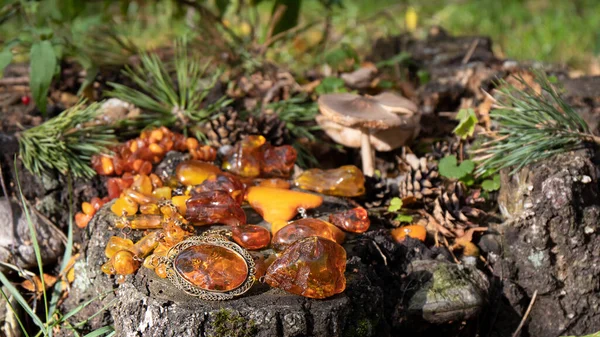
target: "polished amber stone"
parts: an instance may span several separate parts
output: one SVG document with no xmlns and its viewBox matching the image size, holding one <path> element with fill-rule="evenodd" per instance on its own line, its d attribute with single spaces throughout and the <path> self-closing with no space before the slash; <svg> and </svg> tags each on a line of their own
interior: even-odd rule
<svg viewBox="0 0 600 337">
<path fill-rule="evenodd" d="M 161 215 L 153 214 L 140 214 L 115 220 L 115 227 L 119 229 L 123 228 L 128 227 L 132 229 L 158 229 L 162 228 L 162 222 L 163 218 Z"/>
<path fill-rule="evenodd" d="M 168 221 L 165 225 L 163 230 L 164 236 L 162 240 L 167 246 L 172 246 L 182 241 L 193 234 L 184 229 L 172 221 Z"/>
<path fill-rule="evenodd" d="M 242 205 L 245 191 L 245 187 L 243 183 L 238 178 L 231 174 L 223 172 L 216 175 L 212 176 L 207 179 L 202 183 L 194 187 L 191 191 L 192 196 L 202 192 L 206 192 L 219 190 L 228 192 L 233 199 L 240 204 Z"/>
<path fill-rule="evenodd" d="M 199 288 L 211 291 L 229 291 L 237 288 L 243 284 L 247 277 L 249 272 L 247 264 L 241 256 L 232 250 L 219 246 L 207 244 L 198 244 L 184 250 L 178 254 L 173 263 L 175 270 L 186 280 Z"/>
<path fill-rule="evenodd" d="M 318 237 L 309 237 L 296 242 L 290 246 L 270 265 L 264 278 L 266 283 L 273 287 L 279 288 L 291 293 L 311 298 L 322 299 L 343 292 L 346 285 L 346 280 L 344 274 L 346 266 L 346 252 L 343 247 L 333 241 Z"/>
<path fill-rule="evenodd" d="M 425 226 L 415 225 L 408 225 L 410 226 L 405 226 L 391 230 L 391 234 L 395 241 L 400 243 L 404 241 L 407 236 L 414 238 L 421 241 L 425 241 L 427 233 Z"/>
<path fill-rule="evenodd" d="M 181 214 L 185 214 L 187 210 L 187 206 L 186 203 L 189 198 L 190 200 L 190 195 L 182 195 L 178 196 L 174 196 L 171 200 L 173 204 L 177 209 L 177 211 Z"/>
<path fill-rule="evenodd" d="M 189 186 L 197 185 L 201 183 L 212 175 L 222 172 L 217 166 L 208 163 L 195 160 L 190 160 L 181 163 L 177 166 L 176 171 L 176 176 L 179 182 L 184 185 Z"/>
<path fill-rule="evenodd" d="M 123 250 L 116 253 L 111 260 L 115 273 L 119 275 L 127 275 L 135 273 L 140 267 L 140 262 L 135 258 L 133 253 L 129 251 Z"/>
<path fill-rule="evenodd" d="M 297 152 L 292 146 L 288 145 L 273 147 L 266 143 L 263 147 L 263 159 L 261 163 L 261 171 L 264 176 L 289 177 L 293 170 L 297 156 Z"/>
<path fill-rule="evenodd" d="M 286 189 L 290 189 L 291 185 L 289 181 L 277 178 L 272 178 L 268 179 L 265 179 L 259 182 L 258 186 L 267 187 L 277 188 Z"/>
<path fill-rule="evenodd" d="M 139 258 L 143 258 L 150 254 L 158 245 L 160 240 L 165 236 L 162 230 L 157 230 L 159 231 L 154 231 L 149 233 L 136 242 L 130 250 L 135 256 Z"/>
<path fill-rule="evenodd" d="M 368 212 L 363 207 L 357 207 L 352 209 L 337 213 L 330 214 L 329 221 L 336 226 L 348 232 L 357 233 L 362 233 L 368 230 L 370 226 L 370 221 L 368 217 Z"/>
<path fill-rule="evenodd" d="M 124 196 L 117 199 L 111 207 L 111 211 L 115 214 L 119 216 L 128 215 L 132 215 L 136 214 L 138 210 L 139 204 L 129 198 Z"/>
<path fill-rule="evenodd" d="M 227 171 L 243 177 L 256 177 L 260 175 L 261 171 L 262 152 L 261 147 L 265 144 L 266 140 L 263 136 L 247 136 L 246 138 L 236 144 L 230 152 L 225 157 L 223 161 L 222 168 Z"/>
<path fill-rule="evenodd" d="M 292 219 L 297 213 L 300 208 L 306 209 L 315 208 L 321 205 L 323 201 L 323 197 L 313 194 L 302 192 L 269 187 L 254 186 L 249 188 L 247 194 L 247 200 L 254 210 L 260 214 L 265 220 L 271 224 L 280 223 L 284 223 Z M 272 227 L 272 233 L 276 232 Z"/>
<path fill-rule="evenodd" d="M 169 200 L 167 199 L 171 199 L 172 194 L 172 190 L 170 187 L 166 186 L 161 186 L 163 187 L 157 187 L 157 188 L 153 190 L 152 194 L 155 198 Z"/>
<path fill-rule="evenodd" d="M 295 184 L 302 189 L 314 191 L 329 195 L 347 197 L 355 197 L 364 194 L 365 190 L 365 179 L 362 171 L 355 166 L 351 165 L 347 165 L 334 169 L 327 170 L 315 169 L 306 170 L 295 179 Z"/>
<path fill-rule="evenodd" d="M 198 192 L 194 197 L 187 200 L 186 204 L 187 208 L 185 215 L 186 220 L 190 221 L 197 225 L 223 224 L 233 226 L 242 225 L 246 224 L 246 216 L 240 205 L 225 191 Z"/>
<path fill-rule="evenodd" d="M 292 222 L 275 233 L 271 243 L 274 248 L 278 250 L 283 250 L 288 246 L 301 239 L 313 236 L 317 236 L 334 241 L 339 244 L 343 243 L 346 235 L 339 229 L 333 225 L 325 221 L 318 219 L 306 218 L 304 219 L 300 219 Z"/>
<path fill-rule="evenodd" d="M 258 250 L 267 247 L 269 244 L 271 239 L 270 232 L 265 228 L 260 226 L 254 225 L 247 225 L 243 226 L 236 226 L 231 228 L 232 236 L 233 240 L 241 246 L 247 249 L 252 250 Z"/>
<path fill-rule="evenodd" d="M 116 236 L 112 236 L 109 240 L 105 248 L 105 253 L 106 257 L 111 258 L 118 252 L 122 250 L 129 250 L 132 248 L 133 244 L 132 240 L 123 238 Z"/>
</svg>

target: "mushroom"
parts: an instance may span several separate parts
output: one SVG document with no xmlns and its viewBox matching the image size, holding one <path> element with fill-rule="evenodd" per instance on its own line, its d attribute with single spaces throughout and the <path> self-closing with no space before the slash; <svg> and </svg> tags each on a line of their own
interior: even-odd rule
<svg viewBox="0 0 600 337">
<path fill-rule="evenodd" d="M 362 96 L 348 93 L 325 94 L 319 98 L 318 103 L 321 113 L 315 119 L 325 132 L 329 136 L 336 142 L 347 147 L 361 148 L 362 165 L 364 174 L 370 176 L 374 175 L 374 151 L 390 151 L 404 145 L 418 135 L 420 116 L 416 105 L 407 99 L 392 93 L 383 93 L 376 96 Z"/>
</svg>

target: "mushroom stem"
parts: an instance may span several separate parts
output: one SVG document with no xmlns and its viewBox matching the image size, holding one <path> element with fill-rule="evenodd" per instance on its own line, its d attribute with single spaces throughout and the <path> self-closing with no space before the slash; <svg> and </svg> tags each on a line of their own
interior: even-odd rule
<svg viewBox="0 0 600 337">
<path fill-rule="evenodd" d="M 374 151 L 371 146 L 370 139 L 370 130 L 367 128 L 361 128 L 361 153 L 362 165 L 363 173 L 368 176 L 374 176 Z"/>
</svg>

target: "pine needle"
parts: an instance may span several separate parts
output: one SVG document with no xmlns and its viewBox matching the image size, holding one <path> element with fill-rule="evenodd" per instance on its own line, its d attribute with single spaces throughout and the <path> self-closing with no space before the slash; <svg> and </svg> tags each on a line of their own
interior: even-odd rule
<svg viewBox="0 0 600 337">
<path fill-rule="evenodd" d="M 94 103 L 86 107 L 83 101 L 66 110 L 59 115 L 38 126 L 29 129 L 18 135 L 21 158 L 26 168 L 34 174 L 40 176 L 51 170 L 56 170 L 62 174 L 72 173 L 76 177 L 91 177 L 96 173 L 89 165 L 90 160 L 93 155 L 107 151 L 107 147 L 113 144 L 116 140 L 113 129 L 107 125 L 99 122 L 99 116 L 102 112 L 100 103 Z"/>
<path fill-rule="evenodd" d="M 521 90 L 505 81 L 500 81 L 500 94 L 499 103 L 490 114 L 492 124 L 497 126 L 496 131 L 485 135 L 486 139 L 474 152 L 475 156 L 474 160 L 478 163 L 477 174 L 491 174 L 507 167 L 513 167 L 512 173 L 516 172 L 525 166 L 554 155 L 582 148 L 587 143 L 600 143 L 598 138 L 591 133 L 586 123 L 561 96 L 544 73 L 535 72 L 535 81 L 541 86 L 538 92 L 521 78 L 517 79 L 524 88 Z"/>
<path fill-rule="evenodd" d="M 232 102 L 223 97 L 213 104 L 205 104 L 206 98 L 219 79 L 222 72 L 218 71 L 211 76 L 205 76 L 210 63 L 209 61 L 202 65 L 198 60 L 190 57 L 185 43 L 181 42 L 176 44 L 176 52 L 173 60 L 167 63 L 162 61 L 156 53 L 141 55 L 141 64 L 126 68 L 124 74 L 132 80 L 139 89 L 129 87 L 122 84 L 110 82 L 109 84 L 113 89 L 108 94 L 113 97 L 129 102 L 145 111 L 137 119 L 124 121 L 124 126 L 136 125 L 142 127 L 163 125 L 169 127 L 175 126 L 185 129 L 208 119 L 221 108 Z"/>
</svg>

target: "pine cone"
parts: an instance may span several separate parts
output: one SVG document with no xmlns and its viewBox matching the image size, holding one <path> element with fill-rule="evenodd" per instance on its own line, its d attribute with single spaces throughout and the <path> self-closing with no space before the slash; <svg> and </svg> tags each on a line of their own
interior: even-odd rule
<svg viewBox="0 0 600 337">
<path fill-rule="evenodd" d="M 438 161 L 443 158 L 450 155 L 455 155 L 459 158 L 460 146 L 460 140 L 454 138 L 450 140 L 445 140 L 436 142 L 432 144 L 432 152 L 427 153 L 426 157 L 430 160 Z"/>
<path fill-rule="evenodd" d="M 253 131 L 247 130 L 248 134 L 259 134 L 265 137 L 266 140 L 276 147 L 285 144 L 289 139 L 289 130 L 288 130 L 285 122 L 280 119 L 277 114 L 271 113 L 273 114 L 262 114 L 256 118 L 250 118 L 249 125 L 253 125 Z"/>
<path fill-rule="evenodd" d="M 365 176 L 365 195 L 361 199 L 361 201 L 365 207 L 370 208 L 383 206 L 387 206 L 391 197 L 392 191 L 389 185 L 386 180 L 380 177 L 372 176 Z"/>
<path fill-rule="evenodd" d="M 398 182 L 399 195 L 401 198 L 414 197 L 418 201 L 427 204 L 434 200 L 439 194 L 439 187 L 441 183 L 441 179 L 439 177 L 437 163 L 424 157 L 419 158 L 413 154 L 407 154 L 402 162 L 400 162 L 400 165 L 407 167 L 407 172 L 403 179 Z"/>
<path fill-rule="evenodd" d="M 454 231 L 464 229 L 468 227 L 475 227 L 486 213 L 475 206 L 484 200 L 479 196 L 478 192 L 471 194 L 467 194 L 467 189 L 463 183 L 459 182 L 453 182 L 443 189 L 443 193 L 434 200 L 432 207 L 429 211 L 438 222 L 447 228 Z"/>
<path fill-rule="evenodd" d="M 246 121 L 240 120 L 237 112 L 230 108 L 227 108 L 220 113 L 214 118 L 204 123 L 202 130 L 206 136 L 210 145 L 218 148 L 224 145 L 232 145 L 239 141 L 244 134 L 248 134 L 247 130 L 252 128 L 250 124 L 254 122 L 250 120 Z"/>
</svg>

